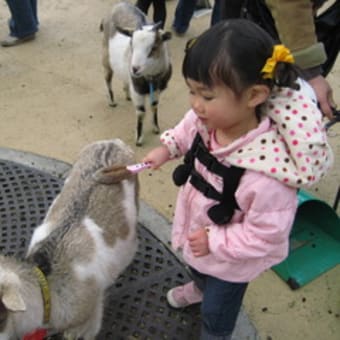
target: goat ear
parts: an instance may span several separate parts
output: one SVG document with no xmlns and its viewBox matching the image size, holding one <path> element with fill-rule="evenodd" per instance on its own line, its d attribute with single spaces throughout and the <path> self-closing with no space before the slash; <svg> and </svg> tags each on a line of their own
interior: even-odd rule
<svg viewBox="0 0 340 340">
<path fill-rule="evenodd" d="M 4 306 L 9 310 L 15 312 L 21 311 L 25 311 L 26 309 L 26 305 L 17 287 L 13 286 L 4 286 L 3 288 L 1 300 Z"/>
<path fill-rule="evenodd" d="M 162 32 L 161 39 L 162 37 L 162 41 L 166 41 L 171 39 L 172 35 L 172 33 L 168 31 L 163 33 Z"/>
<path fill-rule="evenodd" d="M 115 165 L 113 166 L 99 169 L 94 173 L 93 177 L 96 182 L 103 184 L 115 184 L 120 182 L 125 179 L 131 178 L 134 175 L 123 165 Z"/>
<path fill-rule="evenodd" d="M 120 27 L 118 26 L 116 26 L 117 31 L 122 34 L 127 36 L 132 37 L 134 30 Z"/>
</svg>

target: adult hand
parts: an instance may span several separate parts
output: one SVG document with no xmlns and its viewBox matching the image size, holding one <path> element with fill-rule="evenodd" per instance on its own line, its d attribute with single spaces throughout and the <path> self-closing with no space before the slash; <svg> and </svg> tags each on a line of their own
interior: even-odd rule
<svg viewBox="0 0 340 340">
<path fill-rule="evenodd" d="M 210 253 L 209 248 L 208 235 L 206 229 L 202 227 L 197 230 L 196 230 L 188 235 L 189 245 L 194 256 L 197 257 L 204 256 Z"/>
<path fill-rule="evenodd" d="M 331 120 L 333 117 L 332 107 L 336 107 L 333 97 L 333 92 L 331 87 L 327 81 L 322 75 L 319 75 L 315 77 L 310 79 L 309 78 L 309 83 L 313 88 L 315 92 L 320 108 L 322 112 L 327 118 Z"/>
</svg>

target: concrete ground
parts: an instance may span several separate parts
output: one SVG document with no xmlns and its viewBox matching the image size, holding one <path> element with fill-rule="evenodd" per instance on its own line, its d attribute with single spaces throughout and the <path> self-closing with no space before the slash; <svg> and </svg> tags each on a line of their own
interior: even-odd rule
<svg viewBox="0 0 340 340">
<path fill-rule="evenodd" d="M 146 119 L 145 130 L 145 145 L 140 148 L 134 147 L 134 135 L 135 117 L 131 102 L 125 102 L 121 84 L 114 84 L 119 105 L 114 109 L 108 106 L 101 62 L 101 35 L 99 31 L 99 23 L 115 1 L 102 0 L 92 1 L 79 0 L 75 1 L 65 0 L 53 1 L 39 0 L 40 31 L 35 41 L 13 48 L 0 48 L 0 147 L 28 152 L 72 163 L 81 148 L 85 145 L 96 140 L 118 137 L 133 146 L 138 158 L 142 158 L 145 153 L 158 144 L 158 137 L 152 134 L 150 119 Z M 263 340 L 310 339 L 337 340 L 340 333 L 340 266 L 339 265 L 296 291 L 292 291 L 273 271 L 269 270 L 251 283 L 244 302 L 244 308 Z M 193 19 L 188 33 L 183 37 L 174 36 L 170 43 L 174 73 L 167 90 L 162 96 L 159 110 L 161 129 L 169 128 L 179 121 L 188 107 L 188 92 L 182 79 L 180 69 L 185 44 L 187 39 L 200 33 L 209 26 L 209 15 Z M 176 164 L 170 163 L 158 171 L 141 173 L 141 199 L 170 222 L 173 214 L 176 190 L 171 180 L 171 172 Z M 329 138 L 337 157 L 333 170 L 321 181 L 309 191 L 332 206 L 339 183 L 340 129 L 339 123 L 332 131 L 337 135 Z M 328 78 L 333 88 L 336 101 L 340 105 L 340 60 Z M 6 36 L 9 15 L 5 2 L 0 2 L 0 35 Z M 170 28 L 176 1 L 167 1 L 168 14 L 166 28 Z"/>
</svg>

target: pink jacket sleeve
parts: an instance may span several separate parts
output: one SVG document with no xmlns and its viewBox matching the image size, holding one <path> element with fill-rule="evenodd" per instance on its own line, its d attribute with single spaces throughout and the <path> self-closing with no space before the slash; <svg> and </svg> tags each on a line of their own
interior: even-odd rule
<svg viewBox="0 0 340 340">
<path fill-rule="evenodd" d="M 285 251 L 288 255 L 288 243 L 289 235 L 294 219 L 297 207 L 297 200 L 296 189 L 286 186 L 274 179 L 251 171 L 249 176 L 244 175 L 241 181 L 239 188 L 235 194 L 241 210 L 245 212 L 240 222 L 236 223 L 232 222 L 226 226 L 209 226 L 209 247 L 211 252 L 217 260 L 223 261 L 227 261 L 232 259 L 243 260 L 254 258 L 261 258 L 276 255 L 279 248 L 282 253 L 282 246 L 286 244 Z"/>
<path fill-rule="evenodd" d="M 191 110 L 186 113 L 186 114 L 182 120 L 173 128 L 163 132 L 160 139 L 162 144 L 164 144 L 169 150 L 171 158 L 176 158 L 181 156 L 185 154 L 189 150 L 197 132 L 197 118 L 194 112 Z"/>
</svg>

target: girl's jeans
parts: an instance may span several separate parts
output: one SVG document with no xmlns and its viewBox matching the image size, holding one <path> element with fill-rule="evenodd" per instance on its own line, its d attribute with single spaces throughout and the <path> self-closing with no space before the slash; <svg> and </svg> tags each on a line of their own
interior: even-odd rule
<svg viewBox="0 0 340 340">
<path fill-rule="evenodd" d="M 201 305 L 202 329 L 201 339 L 230 339 L 235 326 L 236 321 L 248 283 L 237 283 L 229 282 L 207 275 L 201 273 L 190 267 L 193 278 L 198 288 L 203 292 L 203 300 Z"/>
<path fill-rule="evenodd" d="M 29 35 L 36 33 L 38 30 L 38 26 L 39 24 L 37 14 L 37 0 L 6 0 L 11 13 L 11 18 L 9 22 L 10 35 L 19 38 L 23 38 Z"/>
</svg>

